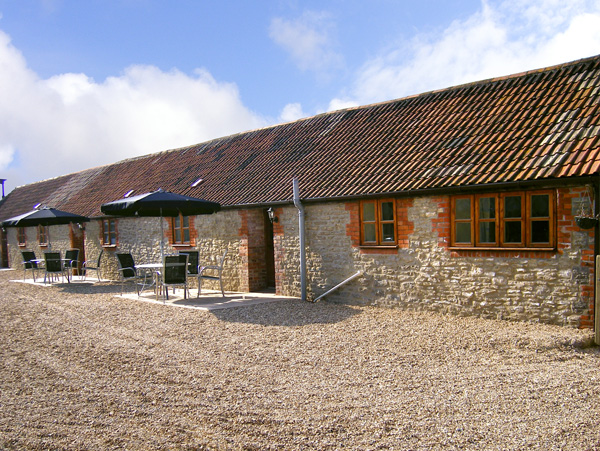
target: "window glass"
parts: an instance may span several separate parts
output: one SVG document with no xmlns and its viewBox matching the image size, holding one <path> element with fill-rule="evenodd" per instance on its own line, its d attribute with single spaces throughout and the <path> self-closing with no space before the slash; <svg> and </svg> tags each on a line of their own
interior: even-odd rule
<svg viewBox="0 0 600 451">
<path fill-rule="evenodd" d="M 531 221 L 531 241 L 534 243 L 549 243 L 550 239 L 550 226 L 549 221 Z"/>
<path fill-rule="evenodd" d="M 382 225 L 382 240 L 385 242 L 393 242 L 395 241 L 394 236 L 394 224 L 392 223 L 386 223 Z"/>
<path fill-rule="evenodd" d="M 388 246 L 396 244 L 396 234 L 395 201 L 388 199 L 379 199 L 381 200 L 361 201 L 361 243 L 370 246 Z"/>
<path fill-rule="evenodd" d="M 471 232 L 471 224 L 463 222 L 456 224 L 456 236 L 455 238 L 457 243 L 472 243 Z"/>
<path fill-rule="evenodd" d="M 521 204 L 522 200 L 521 196 L 509 196 L 504 198 L 505 218 L 521 218 L 522 213 Z"/>
<path fill-rule="evenodd" d="M 376 242 L 376 227 L 374 223 L 370 223 L 368 224 L 364 224 L 364 236 L 363 238 L 365 242 Z"/>
<path fill-rule="evenodd" d="M 531 217 L 549 217 L 550 215 L 549 198 L 549 194 L 544 194 L 540 195 L 531 195 Z"/>
<path fill-rule="evenodd" d="M 505 223 L 504 234 L 504 243 L 522 243 L 522 225 L 520 221 L 511 221 Z"/>
<path fill-rule="evenodd" d="M 480 230 L 479 241 L 482 243 L 496 243 L 495 232 L 495 222 L 481 222 L 479 225 L 479 232 Z"/>
<path fill-rule="evenodd" d="M 485 247 L 496 246 L 510 248 L 556 248 L 556 231 L 554 225 L 554 213 L 556 198 L 555 192 L 551 190 L 527 191 L 518 191 L 489 194 L 460 195 L 452 198 L 453 208 L 451 212 L 452 243 L 464 247 Z M 472 216 L 471 209 L 475 205 L 477 215 Z"/>
<path fill-rule="evenodd" d="M 460 198 L 455 200 L 455 218 L 458 220 L 466 220 L 471 219 L 471 198 Z"/>
<path fill-rule="evenodd" d="M 116 221 L 112 219 L 106 219 L 102 221 L 103 235 L 103 245 L 116 245 Z"/>
<path fill-rule="evenodd" d="M 363 220 L 366 221 L 375 221 L 375 203 L 371 202 L 367 203 L 363 203 Z"/>
<path fill-rule="evenodd" d="M 479 199 L 479 219 L 495 219 L 495 198 L 491 197 L 485 197 Z"/>
<path fill-rule="evenodd" d="M 38 228 L 38 241 L 40 245 L 46 245 L 48 244 L 47 237 L 47 226 L 39 225 Z"/>
<path fill-rule="evenodd" d="M 382 220 L 387 221 L 393 221 L 394 219 L 394 213 L 393 202 L 382 202 L 381 205 L 381 216 Z"/>
</svg>

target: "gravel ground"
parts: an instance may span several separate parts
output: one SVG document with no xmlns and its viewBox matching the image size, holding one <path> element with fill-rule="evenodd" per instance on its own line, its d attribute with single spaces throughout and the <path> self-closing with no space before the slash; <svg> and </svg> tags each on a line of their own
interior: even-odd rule
<svg viewBox="0 0 600 451">
<path fill-rule="evenodd" d="M 393 309 L 351 307 L 323 302 L 314 304 L 291 301 L 206 312 L 114 298 L 119 286 L 109 284 L 39 287 L 8 281 L 22 276 L 22 272 L 0 271 L 0 449 L 151 449 L 245 450 L 320 449 L 401 450 L 460 449 L 479 450 L 541 449 L 600 450 L 600 352 L 592 343 L 593 333 L 558 327 L 409 312 Z"/>
</svg>

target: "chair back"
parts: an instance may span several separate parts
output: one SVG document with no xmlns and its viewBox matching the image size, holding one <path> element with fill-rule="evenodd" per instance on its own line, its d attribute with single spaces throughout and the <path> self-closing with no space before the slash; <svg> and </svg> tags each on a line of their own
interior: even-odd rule
<svg viewBox="0 0 600 451">
<path fill-rule="evenodd" d="M 44 254 L 45 266 L 46 272 L 50 273 L 55 272 L 62 272 L 63 268 L 62 263 L 60 252 L 51 251 L 53 252 L 45 252 Z"/>
<path fill-rule="evenodd" d="M 99 254 L 97 261 L 97 268 L 99 268 L 101 263 L 102 256 L 104 251 L 104 250 L 103 248 Z"/>
<path fill-rule="evenodd" d="M 199 253 L 198 251 L 186 251 L 184 252 L 180 252 L 181 255 L 188 255 L 188 274 L 193 275 L 198 275 Z"/>
<path fill-rule="evenodd" d="M 36 259 L 36 257 L 34 252 L 30 250 L 25 250 L 21 251 L 23 262 L 25 269 L 27 269 L 38 268 L 37 263 L 38 262 L 32 261 Z"/>
<path fill-rule="evenodd" d="M 70 249 L 65 252 L 65 260 L 69 261 L 69 265 L 71 265 L 74 267 L 78 266 L 79 253 L 79 249 Z"/>
<path fill-rule="evenodd" d="M 117 256 L 119 267 L 122 271 L 121 272 L 123 278 L 130 278 L 136 276 L 134 260 L 130 253 L 116 253 Z"/>
<path fill-rule="evenodd" d="M 221 272 L 222 270 L 228 253 L 228 249 L 226 249 L 220 261 L 218 267 L 219 265 Z"/>
<path fill-rule="evenodd" d="M 188 255 L 186 254 L 166 256 L 165 255 L 163 265 L 163 282 L 166 284 L 182 284 L 186 283 L 188 271 Z"/>
</svg>

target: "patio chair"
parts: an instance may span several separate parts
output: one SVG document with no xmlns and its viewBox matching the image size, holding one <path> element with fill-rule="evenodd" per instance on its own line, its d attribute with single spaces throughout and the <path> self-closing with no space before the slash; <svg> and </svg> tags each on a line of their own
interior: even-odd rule
<svg viewBox="0 0 600 451">
<path fill-rule="evenodd" d="M 79 249 L 74 248 L 72 249 L 68 249 L 65 253 L 64 264 L 65 270 L 69 277 L 74 276 L 73 271 L 76 271 L 79 276 Z"/>
<path fill-rule="evenodd" d="M 135 266 L 134 260 L 131 253 L 118 253 L 116 254 L 118 261 L 118 270 L 121 282 L 121 295 L 123 294 L 124 288 L 125 283 L 133 283 L 139 296 L 140 292 L 139 285 L 144 284 L 139 282 L 145 280 L 145 278 L 139 275 L 137 270 Z"/>
<path fill-rule="evenodd" d="M 56 251 L 50 251 L 44 253 L 44 261 L 45 267 L 44 284 L 48 279 L 51 283 L 52 280 L 58 280 L 58 275 L 61 275 L 64 283 L 65 273 L 65 267 L 62 260 L 60 252 Z M 67 278 L 68 281 L 68 275 Z"/>
<path fill-rule="evenodd" d="M 199 253 L 198 251 L 182 251 L 178 254 L 183 254 L 188 255 L 188 275 L 196 277 L 198 273 Z"/>
<path fill-rule="evenodd" d="M 22 261 L 24 272 L 24 279 L 25 281 L 27 271 L 29 270 L 32 272 L 34 283 L 36 279 L 36 272 L 39 268 L 38 264 L 39 262 L 36 257 L 34 252 L 30 250 L 22 250 L 21 253 L 22 257 Z"/>
<path fill-rule="evenodd" d="M 96 266 L 93 266 L 93 262 L 89 262 L 87 261 L 83 262 L 82 267 L 84 280 L 86 279 L 87 275 L 87 271 L 96 271 L 97 276 L 99 282 L 101 279 L 101 260 L 104 252 L 104 248 L 100 252 L 96 262 Z"/>
<path fill-rule="evenodd" d="M 222 294 L 223 297 L 225 297 L 223 286 L 222 275 L 223 267 L 229 250 L 226 250 L 220 260 L 219 264 L 215 265 L 208 265 L 199 267 L 198 272 L 198 292 L 197 297 L 199 297 L 201 293 L 202 280 L 217 280 L 219 281 Z"/>
<path fill-rule="evenodd" d="M 160 289 L 156 289 L 156 295 L 158 300 L 158 294 L 161 289 L 164 289 L 165 300 L 168 300 L 168 287 L 183 286 L 184 292 L 184 297 L 186 300 L 189 290 L 187 285 L 188 265 L 188 254 L 181 254 L 177 255 L 164 256 L 162 272 L 160 279 Z"/>
</svg>

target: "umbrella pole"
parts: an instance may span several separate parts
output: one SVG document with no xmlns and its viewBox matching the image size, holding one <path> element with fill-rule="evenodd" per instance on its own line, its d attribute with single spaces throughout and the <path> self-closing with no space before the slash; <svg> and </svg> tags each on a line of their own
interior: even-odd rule
<svg viewBox="0 0 600 451">
<path fill-rule="evenodd" d="M 164 236 L 163 229 L 163 225 L 162 208 L 160 208 L 160 248 L 161 264 L 164 259 L 164 245 L 163 240 Z"/>
</svg>

